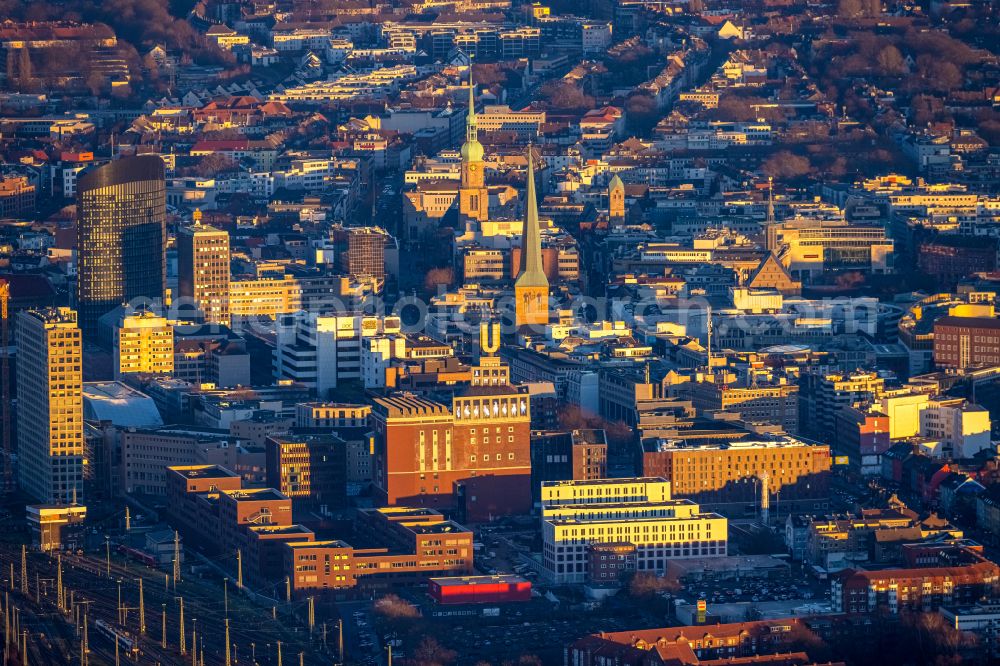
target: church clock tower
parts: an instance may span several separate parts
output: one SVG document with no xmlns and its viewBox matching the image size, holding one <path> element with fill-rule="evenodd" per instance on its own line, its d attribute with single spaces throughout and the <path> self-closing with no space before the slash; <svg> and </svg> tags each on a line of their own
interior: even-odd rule
<svg viewBox="0 0 1000 666">
<path fill-rule="evenodd" d="M 466 139 L 461 148 L 461 177 L 459 193 L 459 211 L 461 220 L 481 222 L 488 220 L 488 191 L 485 185 L 484 162 L 484 148 L 478 140 L 477 120 L 475 110 L 475 89 L 472 79 L 472 68 L 470 62 L 469 73 L 469 102 L 466 126 Z"/>
<path fill-rule="evenodd" d="M 515 282 L 515 323 L 517 327 L 526 326 L 545 326 L 550 322 L 549 303 L 549 282 L 543 269 L 540 230 L 537 207 L 532 149 L 529 144 L 527 155 L 527 180 L 525 216 L 521 247 L 521 268 Z"/>
</svg>

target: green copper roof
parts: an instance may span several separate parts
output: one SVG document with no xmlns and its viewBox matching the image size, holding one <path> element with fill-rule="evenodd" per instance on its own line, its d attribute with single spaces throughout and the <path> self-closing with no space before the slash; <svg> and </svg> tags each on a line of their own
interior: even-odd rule
<svg viewBox="0 0 1000 666">
<path fill-rule="evenodd" d="M 475 110 L 475 88 L 472 77 L 472 68 L 470 62 L 469 71 L 469 104 L 467 113 L 466 130 L 466 140 L 459 151 L 464 162 L 482 162 L 484 155 L 484 148 L 478 140 L 477 122 Z"/>
</svg>

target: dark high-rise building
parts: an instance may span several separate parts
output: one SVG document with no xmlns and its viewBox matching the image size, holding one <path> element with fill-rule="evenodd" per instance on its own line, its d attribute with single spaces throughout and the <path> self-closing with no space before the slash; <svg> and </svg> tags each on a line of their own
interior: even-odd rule
<svg viewBox="0 0 1000 666">
<path fill-rule="evenodd" d="M 347 442 L 333 434 L 309 434 L 292 433 L 285 435 L 274 435 L 266 439 L 266 473 L 267 483 L 294 500 L 332 508 L 342 506 L 346 499 Z"/>
<path fill-rule="evenodd" d="M 539 503 L 541 483 L 545 481 L 593 480 L 607 478 L 607 443 L 604 429 L 579 429 L 570 431 L 532 431 L 530 444 L 532 488 L 532 497 L 534 502 Z"/>
<path fill-rule="evenodd" d="M 77 265 L 77 304 L 80 326 L 85 338 L 93 339 L 97 331 L 98 319 L 111 310 L 135 298 L 163 299 L 165 285 L 165 185 L 164 162 L 154 154 L 121 159 L 85 172 L 78 181 Z"/>
<path fill-rule="evenodd" d="M 374 280 L 380 284 L 384 282 L 386 277 L 385 262 L 385 250 L 387 241 L 391 239 L 383 229 L 376 227 L 342 227 L 334 229 L 333 236 L 339 251 L 339 269 L 357 280 Z"/>
</svg>

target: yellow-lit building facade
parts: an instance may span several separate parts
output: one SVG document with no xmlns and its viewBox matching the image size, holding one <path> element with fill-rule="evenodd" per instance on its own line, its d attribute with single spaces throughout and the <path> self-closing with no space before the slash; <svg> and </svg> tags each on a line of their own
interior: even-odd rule
<svg viewBox="0 0 1000 666">
<path fill-rule="evenodd" d="M 165 318 L 150 312 L 143 312 L 123 317 L 114 333 L 114 363 L 116 380 L 126 374 L 139 373 L 162 374 L 172 374 L 174 369 L 173 324 Z"/>
<path fill-rule="evenodd" d="M 659 477 L 592 480 L 543 482 L 541 489 L 543 553 L 543 567 L 550 580 L 559 584 L 584 582 L 588 577 L 590 547 L 595 544 L 627 543 L 636 547 L 636 571 L 663 574 L 670 559 L 727 556 L 728 538 L 728 520 L 718 514 L 701 511 L 700 506 L 692 501 L 672 499 L 669 482 Z"/>
<path fill-rule="evenodd" d="M 27 495 L 41 502 L 67 504 L 82 498 L 85 459 L 84 446 L 82 383 L 82 340 L 76 312 L 67 307 L 20 311 L 17 321 L 18 360 L 17 409 L 18 467 L 20 486 Z"/>
</svg>

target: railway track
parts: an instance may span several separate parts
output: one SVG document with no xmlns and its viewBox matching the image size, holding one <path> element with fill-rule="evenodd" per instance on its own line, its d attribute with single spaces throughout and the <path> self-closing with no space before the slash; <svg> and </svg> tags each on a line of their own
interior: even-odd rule
<svg viewBox="0 0 1000 666">
<path fill-rule="evenodd" d="M 58 577 L 58 560 L 38 553 L 28 553 L 28 596 L 20 591 L 20 545 L 0 543 L 0 577 L 11 605 L 24 615 L 23 628 L 29 632 L 29 664 L 80 664 L 81 624 L 86 607 L 91 666 L 115 663 L 115 641 L 95 628 L 98 620 L 135 638 L 139 653 L 136 658 L 119 648 L 119 664 L 193 664 L 191 652 L 196 632 L 200 658 L 203 649 L 205 666 L 225 665 L 225 621 L 228 613 L 230 633 L 230 657 L 233 664 L 277 665 L 277 644 L 282 643 L 283 664 L 297 664 L 301 652 L 304 664 L 334 664 L 333 652 L 323 648 L 318 629 L 311 638 L 302 617 L 261 607 L 242 597 L 231 585 L 228 589 L 228 599 L 224 598 L 222 581 L 208 578 L 183 579 L 176 585 L 163 572 L 113 557 L 109 564 L 106 558 L 71 555 L 62 557 L 62 576 L 68 606 L 71 600 L 75 610 L 60 613 L 55 581 Z M 186 654 L 180 653 L 180 598 L 183 598 Z M 145 634 L 140 629 L 139 579 L 145 616 Z M 11 563 L 15 571 L 15 583 L 12 589 L 9 579 Z M 167 647 L 162 647 L 165 610 Z M 119 618 L 119 600 L 125 610 Z"/>
</svg>

